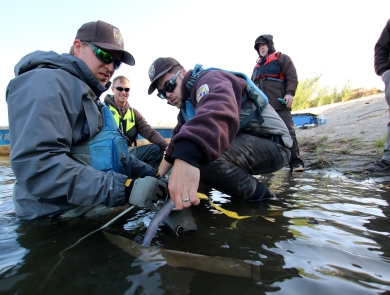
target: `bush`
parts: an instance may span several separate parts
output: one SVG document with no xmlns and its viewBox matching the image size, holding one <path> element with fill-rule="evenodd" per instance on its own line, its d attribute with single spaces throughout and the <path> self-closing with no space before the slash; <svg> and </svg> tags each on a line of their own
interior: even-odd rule
<svg viewBox="0 0 390 295">
<path fill-rule="evenodd" d="M 344 85 L 340 91 L 339 91 L 337 87 L 332 88 L 326 85 L 320 85 L 321 74 L 314 74 L 314 76 L 303 81 L 299 82 L 294 99 L 294 103 L 292 107 L 293 111 L 301 110 L 313 107 L 317 107 L 330 104 L 347 101 L 353 99 L 362 97 L 374 94 L 381 92 L 381 91 L 375 88 L 371 89 L 359 88 L 353 90 L 351 86 L 349 81 Z"/>
</svg>

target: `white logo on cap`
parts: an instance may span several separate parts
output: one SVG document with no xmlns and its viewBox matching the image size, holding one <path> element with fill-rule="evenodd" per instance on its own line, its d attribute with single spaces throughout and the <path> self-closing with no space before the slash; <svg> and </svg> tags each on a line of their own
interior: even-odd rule
<svg viewBox="0 0 390 295">
<path fill-rule="evenodd" d="M 115 28 L 113 28 L 114 39 L 118 45 L 123 46 L 123 38 L 119 30 Z"/>
<path fill-rule="evenodd" d="M 154 65 L 151 65 L 148 72 L 150 77 L 153 78 L 155 74 L 155 70 Z"/>
</svg>

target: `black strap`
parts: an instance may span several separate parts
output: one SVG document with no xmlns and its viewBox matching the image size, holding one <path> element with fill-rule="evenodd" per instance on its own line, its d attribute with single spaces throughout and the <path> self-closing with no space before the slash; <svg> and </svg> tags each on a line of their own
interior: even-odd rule
<svg viewBox="0 0 390 295">
<path fill-rule="evenodd" d="M 269 77 L 267 77 L 267 76 L 262 79 L 264 80 L 268 80 L 275 81 L 279 82 L 284 83 L 285 81 L 281 79 Z"/>
<path fill-rule="evenodd" d="M 186 84 L 186 88 L 189 93 L 191 93 L 192 90 L 196 81 L 199 77 L 201 74 L 205 72 L 205 70 L 202 70 L 200 71 L 196 74 L 193 76 L 192 75 L 190 79 Z"/>
</svg>

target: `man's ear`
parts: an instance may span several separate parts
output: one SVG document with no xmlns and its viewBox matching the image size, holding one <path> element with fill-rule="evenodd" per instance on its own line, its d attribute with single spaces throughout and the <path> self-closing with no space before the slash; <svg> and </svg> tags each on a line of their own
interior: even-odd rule
<svg viewBox="0 0 390 295">
<path fill-rule="evenodd" d="M 180 73 L 180 74 L 183 79 L 186 74 L 188 72 L 184 69 L 182 69 Z"/>
<path fill-rule="evenodd" d="M 78 57 L 80 53 L 82 45 L 82 43 L 79 39 L 75 39 L 73 43 L 73 48 L 75 56 L 77 56 Z"/>
</svg>

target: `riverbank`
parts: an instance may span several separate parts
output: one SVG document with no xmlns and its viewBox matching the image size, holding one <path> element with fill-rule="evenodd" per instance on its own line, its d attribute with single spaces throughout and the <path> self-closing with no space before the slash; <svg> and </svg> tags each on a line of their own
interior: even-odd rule
<svg viewBox="0 0 390 295">
<path fill-rule="evenodd" d="M 381 158 L 383 152 L 383 148 L 375 148 L 378 141 L 386 141 L 387 125 L 389 121 L 389 110 L 384 97 L 384 93 L 381 93 L 357 99 L 294 112 L 292 114 L 305 113 L 321 114 L 325 116 L 326 123 L 313 128 L 303 129 L 297 129 L 296 132 L 301 156 L 305 163 L 306 170 L 334 170 L 342 173 L 348 176 L 361 179 L 374 178 L 384 178 L 390 182 L 390 171 L 375 173 L 367 171 L 367 166 Z"/>
<path fill-rule="evenodd" d="M 0 146 L 0 156 L 9 156 L 10 152 L 10 148 L 9 145 L 4 145 L 6 146 Z"/>
</svg>

